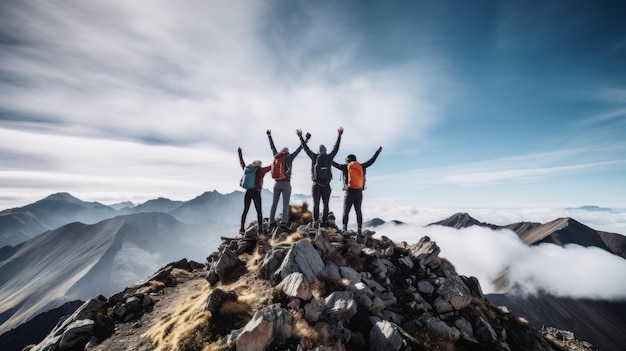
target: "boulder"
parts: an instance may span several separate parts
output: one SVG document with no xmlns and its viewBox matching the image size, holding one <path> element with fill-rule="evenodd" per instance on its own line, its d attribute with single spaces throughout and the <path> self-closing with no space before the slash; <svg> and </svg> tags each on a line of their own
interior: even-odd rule
<svg viewBox="0 0 626 351">
<path fill-rule="evenodd" d="M 368 350 L 373 351 L 378 351 L 383 350 L 388 351 L 399 351 L 402 345 L 402 338 L 395 325 L 385 320 L 383 320 L 375 323 L 370 332 L 368 340 Z"/>
<path fill-rule="evenodd" d="M 436 258 L 437 258 L 440 252 L 440 249 L 435 242 L 432 242 L 428 236 L 423 236 L 416 244 L 410 245 L 408 249 L 411 256 L 414 260 L 416 260 L 421 267 L 424 268 L 429 264 Z"/>
<path fill-rule="evenodd" d="M 456 272 L 451 264 L 447 262 L 441 264 L 440 268 L 444 273 L 446 278 L 442 285 L 438 288 L 437 293 L 447 300 L 456 310 L 460 310 L 470 304 L 473 298 L 472 294 L 468 287 L 464 283 L 463 281 Z"/>
<path fill-rule="evenodd" d="M 232 335 L 225 342 L 232 342 L 234 336 L 234 343 L 237 351 L 264 351 L 274 342 L 281 344 L 293 336 L 292 316 L 285 310 L 276 305 L 270 305 L 257 311 L 250 321 L 240 330 L 233 332 L 237 336 Z"/>
<path fill-rule="evenodd" d="M 270 250 L 266 253 L 262 263 L 259 268 L 259 274 L 261 278 L 266 279 L 271 279 L 274 272 L 278 270 L 288 252 L 289 248 L 282 246 L 276 246 Z"/>
<path fill-rule="evenodd" d="M 309 301 L 313 297 L 311 291 L 309 282 L 306 279 L 303 273 L 295 272 L 290 274 L 281 281 L 276 287 L 276 289 L 281 290 L 288 296 L 298 298 L 305 301 Z"/>
<path fill-rule="evenodd" d="M 210 293 L 202 307 L 202 311 L 206 311 L 210 312 L 213 316 L 218 315 L 221 308 L 224 303 L 230 301 L 237 301 L 238 297 L 237 293 L 234 291 L 225 291 L 219 288 L 216 288 Z"/>
<path fill-rule="evenodd" d="M 301 272 L 310 283 L 317 278 L 317 274 L 324 270 L 325 264 L 318 252 L 308 240 L 300 240 L 292 245 L 278 270 L 273 274 L 277 281 L 281 281 L 290 274 L 296 272 Z"/>
<path fill-rule="evenodd" d="M 339 320 L 347 321 L 355 315 L 357 311 L 357 305 L 352 292 L 346 291 L 335 291 L 325 298 L 325 305 L 327 309 L 327 313 L 332 317 Z"/>
</svg>

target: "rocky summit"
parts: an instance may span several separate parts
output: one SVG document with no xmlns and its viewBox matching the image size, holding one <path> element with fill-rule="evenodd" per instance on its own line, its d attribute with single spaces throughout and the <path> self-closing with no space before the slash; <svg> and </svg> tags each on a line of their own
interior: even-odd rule
<svg viewBox="0 0 626 351">
<path fill-rule="evenodd" d="M 593 346 L 577 339 L 572 333 L 551 328 L 536 329 L 504 308 L 491 305 L 484 297 L 477 278 L 458 275 L 452 263 L 439 256 L 440 248 L 426 236 L 411 244 L 394 242 L 386 237 L 376 238 L 373 231 L 364 231 L 362 239 L 353 232 L 340 232 L 335 227 L 319 228 L 303 221 L 295 221 L 290 230 L 280 233 L 260 234 L 252 224 L 244 235 L 231 238 L 223 237 L 219 249 L 210 255 L 205 264 L 183 261 L 168 265 L 144 282 L 108 298 L 100 296 L 88 301 L 70 316 L 60 321 L 44 341 L 27 349 L 42 351 L 65 350 L 223 350 L 252 351 L 275 350 L 521 350 L 594 350 Z"/>
</svg>

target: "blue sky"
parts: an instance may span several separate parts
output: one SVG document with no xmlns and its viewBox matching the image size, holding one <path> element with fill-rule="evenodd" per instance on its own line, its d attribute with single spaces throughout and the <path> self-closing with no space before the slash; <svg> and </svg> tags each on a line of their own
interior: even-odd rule
<svg viewBox="0 0 626 351">
<path fill-rule="evenodd" d="M 312 132 L 311 144 L 333 146 L 338 126 L 345 128 L 338 161 L 351 152 L 364 161 L 382 144 L 384 152 L 368 171 L 367 199 L 389 199 L 419 207 L 476 208 L 545 208 L 590 205 L 626 209 L 626 4 L 622 1 L 285 1 L 204 1 L 62 2 L 9 0 L 0 2 L 0 209 L 22 206 L 56 192 L 67 191 L 84 200 L 112 203 L 128 200 L 138 203 L 161 196 L 183 201 L 214 189 L 224 193 L 237 190 L 241 174 L 235 150 L 241 145 L 247 162 L 260 158 L 267 165 L 272 157 L 264 130 L 271 129 L 278 145 L 297 147 L 296 128 Z M 309 161 L 303 153 L 294 164 L 294 193 L 310 193 Z M 335 173 L 333 195 L 340 195 L 339 174 Z M 268 175 L 264 186 L 271 189 L 273 182 Z"/>
</svg>

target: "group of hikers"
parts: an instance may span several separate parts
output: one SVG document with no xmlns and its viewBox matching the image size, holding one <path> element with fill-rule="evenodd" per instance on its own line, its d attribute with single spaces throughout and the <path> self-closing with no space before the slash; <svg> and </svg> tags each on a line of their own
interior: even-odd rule
<svg viewBox="0 0 626 351">
<path fill-rule="evenodd" d="M 297 129 L 296 133 L 300 140 L 300 144 L 291 154 L 286 146 L 277 151 L 272 137 L 271 130 L 266 131 L 273 154 L 273 160 L 270 165 L 263 167 L 261 160 L 256 160 L 247 165 L 244 161 L 241 147 L 237 148 L 240 164 L 244 172 L 240 184 L 246 191 L 244 197 L 244 208 L 241 219 L 240 233 L 244 234 L 245 230 L 244 225 L 251 204 L 253 201 L 257 214 L 258 231 L 263 234 L 267 233 L 263 226 L 263 219 L 261 205 L 261 192 L 265 175 L 269 172 L 275 181 L 273 192 L 273 200 L 270 212 L 270 225 L 268 229 L 272 230 L 278 226 L 275 218 L 279 200 L 282 196 L 282 215 L 280 219 L 280 227 L 287 231 L 289 218 L 289 205 L 291 194 L 291 175 L 293 161 L 303 149 L 311 160 L 311 169 L 314 225 L 322 227 L 328 227 L 329 203 L 331 192 L 332 166 L 342 171 L 343 187 L 345 194 L 343 205 L 342 224 L 342 231 L 347 231 L 349 213 L 354 206 L 357 223 L 357 235 L 362 236 L 362 192 L 365 187 L 365 177 L 366 169 L 374 163 L 382 150 L 382 146 L 378 148 L 373 156 L 367 161 L 360 164 L 354 154 L 349 154 L 346 158 L 344 164 L 335 163 L 334 158 L 338 152 L 341 139 L 344 130 L 340 127 L 337 131 L 338 137 L 330 153 L 322 143 L 317 153 L 311 150 L 307 144 L 311 136 L 310 132 L 303 137 L 301 129 Z M 322 215 L 320 219 L 320 199 L 323 205 Z"/>
</svg>

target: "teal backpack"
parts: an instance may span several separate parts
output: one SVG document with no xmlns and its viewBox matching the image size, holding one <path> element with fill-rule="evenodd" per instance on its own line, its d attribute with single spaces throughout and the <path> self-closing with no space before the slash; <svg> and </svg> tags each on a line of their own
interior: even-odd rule
<svg viewBox="0 0 626 351">
<path fill-rule="evenodd" d="M 251 165 L 247 165 L 244 170 L 244 173 L 241 179 L 240 183 L 241 187 L 245 188 L 246 189 L 254 189 L 256 186 L 256 175 L 258 168 L 260 167 Z"/>
</svg>

